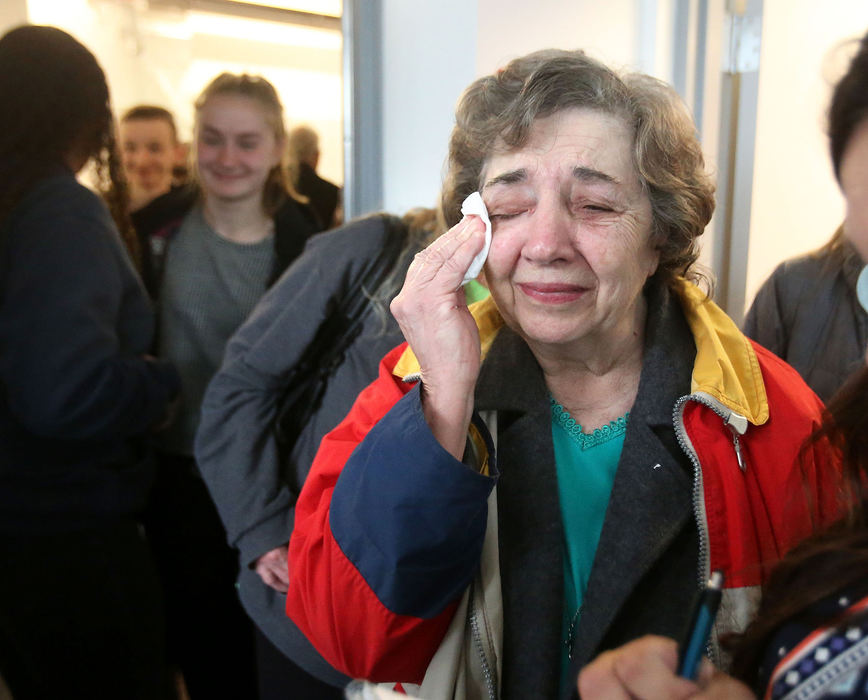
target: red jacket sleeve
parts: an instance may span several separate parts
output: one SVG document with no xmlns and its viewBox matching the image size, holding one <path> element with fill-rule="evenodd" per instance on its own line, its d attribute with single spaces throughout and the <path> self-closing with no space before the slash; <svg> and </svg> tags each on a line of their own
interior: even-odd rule
<svg viewBox="0 0 868 700">
<path fill-rule="evenodd" d="M 451 621 L 458 599 L 478 566 L 487 515 L 487 499 L 494 482 L 454 459 L 437 444 L 411 400 L 413 386 L 392 375 L 392 369 L 406 346 L 400 346 L 383 358 L 378 379 L 360 394 L 347 418 L 324 438 L 296 506 L 295 526 L 290 543 L 287 613 L 326 660 L 345 674 L 378 682 L 420 682 Z"/>
</svg>

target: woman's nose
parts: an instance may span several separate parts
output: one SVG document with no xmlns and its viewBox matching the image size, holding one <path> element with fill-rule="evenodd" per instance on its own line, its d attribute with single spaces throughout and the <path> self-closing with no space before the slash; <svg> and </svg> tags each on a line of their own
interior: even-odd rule
<svg viewBox="0 0 868 700">
<path fill-rule="evenodd" d="M 532 214 L 528 219 L 528 229 L 524 251 L 525 257 L 538 263 L 546 263 L 567 257 L 572 247 L 572 240 L 574 223 L 566 206 L 552 198 L 547 200 L 541 199 Z"/>
<path fill-rule="evenodd" d="M 218 164 L 226 166 L 234 164 L 235 156 L 234 151 L 231 146 L 225 145 L 218 148 L 217 158 Z"/>
</svg>

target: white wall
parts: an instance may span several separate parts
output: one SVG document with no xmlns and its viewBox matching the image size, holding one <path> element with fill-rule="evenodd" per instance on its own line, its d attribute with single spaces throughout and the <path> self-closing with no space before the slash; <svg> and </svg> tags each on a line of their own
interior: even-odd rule
<svg viewBox="0 0 868 700">
<path fill-rule="evenodd" d="M 637 67 L 639 60 L 638 50 L 639 34 L 637 23 L 639 8 L 636 0 L 609 0 L 605 2 L 564 2 L 560 0 L 478 0 L 479 26 L 477 40 L 477 76 L 492 72 L 513 58 L 544 48 L 583 49 L 593 56 L 615 67 Z"/>
<path fill-rule="evenodd" d="M 420 2 L 401 0 L 382 0 L 382 81 L 383 205 L 385 210 L 399 214 L 418 206 L 436 206 L 449 135 L 454 122 L 454 107 L 462 91 L 475 77 L 477 30 L 476 0 L 443 0 Z"/>
<path fill-rule="evenodd" d="M 831 51 L 845 39 L 861 36 L 868 27 L 868 2 L 859 0 L 764 0 L 764 9 L 755 161 L 747 270 L 746 298 L 748 306 L 762 282 L 783 259 L 814 249 L 827 240 L 841 222 L 844 208 L 832 171 L 825 134 L 825 114 L 832 85 L 842 71 L 842 53 Z"/>
<path fill-rule="evenodd" d="M 8 29 L 23 23 L 27 22 L 27 0 L 2 0 L 0 3 L 0 33 L 4 33 Z"/>
<path fill-rule="evenodd" d="M 671 0 L 611 0 L 607 2 L 548 0 L 431 0 L 416 2 L 402 0 L 383 0 L 383 150 L 384 208 L 399 214 L 414 206 L 435 204 L 440 188 L 455 105 L 463 89 L 477 77 L 492 72 L 512 58 L 543 48 L 580 48 L 616 67 L 640 69 L 668 79 L 671 33 L 669 22 Z"/>
</svg>

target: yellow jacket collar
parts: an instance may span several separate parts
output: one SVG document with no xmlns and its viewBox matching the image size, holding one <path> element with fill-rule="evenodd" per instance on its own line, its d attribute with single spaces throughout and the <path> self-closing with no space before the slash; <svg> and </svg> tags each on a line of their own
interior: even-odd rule
<svg viewBox="0 0 868 700">
<path fill-rule="evenodd" d="M 686 318 L 695 340 L 697 352 L 692 377 L 691 393 L 703 392 L 711 396 L 755 425 L 765 424 L 769 416 L 768 403 L 760 367 L 753 347 L 729 317 L 695 285 L 682 278 L 676 288 Z M 481 343 L 481 355 L 484 359 L 503 322 L 492 298 L 489 297 L 468 307 L 479 328 Z M 407 381 L 418 381 L 420 374 L 419 363 L 409 346 L 393 369 L 393 374 Z"/>
<path fill-rule="evenodd" d="M 742 415 L 754 425 L 763 425 L 769 419 L 769 407 L 761 371 L 754 348 L 731 319 L 695 285 L 681 278 L 676 288 L 687 321 L 694 337 L 697 352 L 693 371 L 691 393 L 702 392 L 710 395 L 732 410 Z"/>
</svg>

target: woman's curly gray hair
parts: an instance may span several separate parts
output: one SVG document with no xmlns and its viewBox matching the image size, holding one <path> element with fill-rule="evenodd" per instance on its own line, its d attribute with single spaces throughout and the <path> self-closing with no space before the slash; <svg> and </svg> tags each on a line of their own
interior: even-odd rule
<svg viewBox="0 0 868 700">
<path fill-rule="evenodd" d="M 481 175 L 486 161 L 498 148 L 519 149 L 527 140 L 534 121 L 568 108 L 594 109 L 624 119 L 634 132 L 633 156 L 639 179 L 650 200 L 653 214 L 652 239 L 661 256 L 657 273 L 670 285 L 677 276 L 700 277 L 692 268 L 698 256 L 697 237 L 702 234 L 714 210 L 714 184 L 705 170 L 701 149 L 690 113 L 676 92 L 662 81 L 640 74 L 620 75 L 580 51 L 542 50 L 514 60 L 495 74 L 478 79 L 463 93 L 456 111 L 456 123 L 450 139 L 447 172 L 441 196 L 441 215 L 447 228 L 461 220 L 460 206 L 465 197 L 482 186 Z"/>
</svg>

